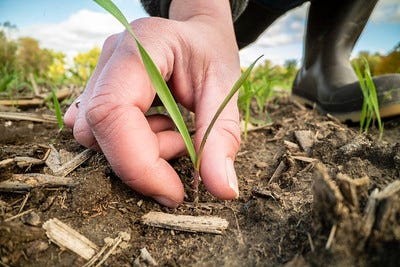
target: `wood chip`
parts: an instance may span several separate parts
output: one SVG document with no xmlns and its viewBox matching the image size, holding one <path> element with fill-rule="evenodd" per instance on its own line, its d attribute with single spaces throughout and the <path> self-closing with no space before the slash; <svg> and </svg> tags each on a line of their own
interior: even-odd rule
<svg viewBox="0 0 400 267">
<path fill-rule="evenodd" d="M 53 173 L 60 169 L 62 165 L 61 156 L 59 152 L 57 151 L 53 145 L 50 145 L 50 147 L 48 151 L 48 154 L 45 161 L 46 164 L 50 169 Z"/>
<path fill-rule="evenodd" d="M 65 177 L 66 176 L 78 167 L 87 160 L 95 153 L 92 149 L 87 149 L 82 152 L 64 164 L 58 169 L 53 172 L 54 175 Z"/>
<path fill-rule="evenodd" d="M 54 218 L 44 222 L 43 226 L 49 239 L 60 247 L 69 249 L 79 255 L 84 259 L 88 260 L 95 254 L 98 249 L 97 245 L 92 242 L 87 238 L 76 231 L 56 218 Z"/>
<path fill-rule="evenodd" d="M 160 212 L 150 212 L 141 217 L 144 224 L 157 227 L 175 230 L 181 231 L 192 232 L 199 232 L 217 234 L 222 234 L 223 230 L 227 229 L 228 225 L 228 221 L 224 219 L 219 217 L 209 216 L 200 216 L 180 215 L 176 215 Z"/>
<path fill-rule="evenodd" d="M 3 168 L 8 166 L 14 163 L 14 159 L 12 158 L 7 158 L 9 159 L 5 159 L 1 161 L 0 162 L 0 168 Z"/>
<path fill-rule="evenodd" d="M 339 148 L 339 153 L 346 155 L 349 155 L 356 154 L 361 151 L 365 151 L 365 149 L 371 146 L 371 142 L 363 135 L 357 135 L 356 137 L 350 140 L 350 142 L 343 146 Z"/>
<path fill-rule="evenodd" d="M 311 148 L 312 148 L 314 141 L 314 139 L 311 131 L 307 130 L 301 130 L 299 131 L 295 131 L 294 133 L 297 140 L 302 149 L 306 152 L 309 153 Z"/>
<path fill-rule="evenodd" d="M 151 255 L 146 248 L 142 248 L 141 250 L 140 248 L 140 256 L 135 259 L 133 266 L 142 266 L 141 261 L 142 260 L 146 265 L 147 266 L 157 266 L 158 264 Z"/>
<path fill-rule="evenodd" d="M 73 179 L 69 178 L 44 174 L 34 173 L 28 173 L 26 174 L 13 174 L 11 179 L 0 182 L 0 191 L 28 191 L 33 188 L 40 187 L 49 187 L 70 186 L 74 186 Z"/>
<path fill-rule="evenodd" d="M 309 163 L 312 163 L 318 161 L 317 159 L 313 158 L 306 157 L 302 156 L 292 156 L 292 158 L 297 160 Z"/>
<path fill-rule="evenodd" d="M 256 187 L 252 189 L 252 194 L 259 197 L 267 198 L 271 198 L 275 200 L 279 200 L 279 196 L 270 190 L 262 188 Z"/>
<path fill-rule="evenodd" d="M 279 164 L 275 171 L 271 177 L 268 182 L 268 184 L 270 184 L 276 180 L 282 173 L 286 167 L 286 165 L 283 159 Z"/>
<path fill-rule="evenodd" d="M 299 149 L 299 146 L 295 143 L 285 140 L 284 139 L 284 144 L 285 144 L 287 148 L 298 149 Z"/>
</svg>

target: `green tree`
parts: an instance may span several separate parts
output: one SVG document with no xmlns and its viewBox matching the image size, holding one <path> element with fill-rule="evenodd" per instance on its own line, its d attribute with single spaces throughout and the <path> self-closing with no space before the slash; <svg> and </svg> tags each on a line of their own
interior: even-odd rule
<svg viewBox="0 0 400 267">
<path fill-rule="evenodd" d="M 11 72 L 15 70 L 14 66 L 15 66 L 17 47 L 17 43 L 13 41 L 8 40 L 8 39 L 4 30 L 0 30 L 0 60 L 2 67 L 0 70 L 4 75 L 4 72 Z"/>
<path fill-rule="evenodd" d="M 0 23 L 0 92 L 7 90 L 11 96 L 11 87 L 14 82 L 18 79 L 17 71 L 15 67 L 17 47 L 17 43 L 8 39 L 7 35 L 7 31 L 10 31 L 16 27 L 12 25 L 8 22 Z"/>
<path fill-rule="evenodd" d="M 47 73 L 48 68 L 53 61 L 51 52 L 46 49 L 40 49 L 38 41 L 30 37 L 23 37 L 18 40 L 17 61 L 17 66 L 22 72 L 25 79 L 32 73 L 36 77 L 44 77 Z"/>
<path fill-rule="evenodd" d="M 382 57 L 381 61 L 377 64 L 376 69 L 376 73 L 374 74 L 378 75 L 390 73 L 400 73 L 400 41 L 387 56 Z"/>
<path fill-rule="evenodd" d="M 376 74 L 376 67 L 379 65 L 382 58 L 382 55 L 378 53 L 371 54 L 369 51 L 361 51 L 356 58 L 352 59 L 351 61 L 353 65 L 356 64 L 360 67 L 361 74 L 362 73 L 364 73 L 364 66 L 365 66 L 364 62 L 362 58 L 364 58 L 367 60 L 372 76 L 375 76 Z"/>
</svg>

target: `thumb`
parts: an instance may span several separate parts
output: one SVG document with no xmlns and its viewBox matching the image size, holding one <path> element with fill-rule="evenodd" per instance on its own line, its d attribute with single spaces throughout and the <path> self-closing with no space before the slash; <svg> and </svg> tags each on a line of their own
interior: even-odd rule
<svg viewBox="0 0 400 267">
<path fill-rule="evenodd" d="M 200 175 L 208 191 L 219 199 L 232 199 L 238 197 L 239 193 L 238 187 L 237 176 L 234 167 L 234 161 L 240 146 L 240 138 L 239 115 L 237 104 L 237 93 L 230 101 L 218 118 L 206 141 L 200 163 Z M 214 86 L 207 86 L 214 90 L 204 89 L 201 100 L 199 101 L 200 105 L 196 109 L 196 133 L 195 140 L 196 148 L 199 148 L 205 132 L 216 111 L 229 91 L 230 87 L 225 85 L 214 83 Z M 215 88 L 225 88 L 219 91 Z"/>
</svg>

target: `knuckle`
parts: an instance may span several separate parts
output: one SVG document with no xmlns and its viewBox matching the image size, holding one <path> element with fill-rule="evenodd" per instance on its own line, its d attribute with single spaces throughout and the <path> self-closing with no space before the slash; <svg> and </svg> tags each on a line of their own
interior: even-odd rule
<svg viewBox="0 0 400 267">
<path fill-rule="evenodd" d="M 105 124 L 110 123 L 114 120 L 109 117 L 115 116 L 115 112 L 119 107 L 118 101 L 113 100 L 115 96 L 110 93 L 101 93 L 95 95 L 89 100 L 87 108 L 85 115 L 87 122 L 91 128 L 96 129 L 100 127 Z"/>
<path fill-rule="evenodd" d="M 230 147 L 236 151 L 239 149 L 241 141 L 240 132 L 240 127 L 237 121 L 235 120 L 230 120 L 226 119 L 217 127 L 217 131 L 218 131 L 220 135 L 226 137 L 228 141 L 229 140 L 232 145 L 232 147 Z"/>
<path fill-rule="evenodd" d="M 108 37 L 107 37 L 103 45 L 103 50 L 106 51 L 111 51 L 115 48 L 117 43 L 118 37 L 119 34 L 114 34 Z"/>
</svg>

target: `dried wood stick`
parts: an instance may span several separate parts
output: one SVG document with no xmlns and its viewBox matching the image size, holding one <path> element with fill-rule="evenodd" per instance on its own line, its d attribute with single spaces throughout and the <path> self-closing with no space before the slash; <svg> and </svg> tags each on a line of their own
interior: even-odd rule
<svg viewBox="0 0 400 267">
<path fill-rule="evenodd" d="M 12 164 L 13 162 L 14 164 L 14 158 L 7 158 L 9 159 L 5 159 L 1 161 L 0 162 L 0 168 L 5 167 Z"/>
<path fill-rule="evenodd" d="M 111 254 L 115 253 L 116 250 L 119 245 L 123 242 L 127 242 L 130 240 L 131 236 L 129 233 L 125 232 L 121 231 L 123 232 L 119 232 L 118 236 L 114 239 L 110 238 L 105 238 L 105 245 L 98 251 L 96 255 L 95 255 L 85 264 L 81 267 L 89 267 L 93 266 L 100 258 L 100 260 L 95 266 L 97 267 L 102 265 L 108 258 Z M 109 249 L 107 253 L 102 257 L 102 256 L 107 249 Z"/>
<path fill-rule="evenodd" d="M 0 191 L 28 191 L 33 188 L 43 186 L 47 187 L 70 186 L 74 186 L 73 179 L 69 178 L 44 174 L 34 173 L 29 173 L 27 174 L 13 174 L 11 179 L 0 182 Z"/>
<path fill-rule="evenodd" d="M 79 255 L 84 259 L 88 260 L 95 254 L 98 249 L 97 245 L 90 241 L 90 240 L 56 218 L 54 218 L 47 221 L 43 224 L 43 228 L 46 230 L 46 234 L 51 241 L 56 244 L 62 248 L 66 248 L 74 252 Z"/>
<path fill-rule="evenodd" d="M 7 222 L 13 220 L 22 216 L 34 210 L 32 209 L 30 209 L 23 212 L 19 213 L 18 214 L 11 217 L 5 219 L 4 222 Z"/>
<path fill-rule="evenodd" d="M 32 113 L 12 112 L 0 112 L 0 118 L 2 118 L 10 120 L 23 120 L 35 122 L 52 123 L 56 124 L 57 120 L 55 116 L 53 115 L 40 114 Z"/>
<path fill-rule="evenodd" d="M 318 161 L 317 159 L 308 157 L 300 156 L 292 156 L 292 158 L 297 160 L 309 163 L 312 163 Z"/>
<path fill-rule="evenodd" d="M 7 106 L 22 106 L 26 107 L 33 106 L 38 106 L 43 105 L 46 103 L 47 99 L 52 98 L 51 93 L 50 93 L 45 96 L 40 98 L 38 97 L 27 99 L 0 100 L 0 105 Z M 60 100 L 70 97 L 72 93 L 72 90 L 68 88 L 64 88 L 62 89 L 57 91 L 56 94 L 57 99 Z"/>
<path fill-rule="evenodd" d="M 40 165 L 44 163 L 44 161 L 43 160 L 31 157 L 15 157 L 14 160 L 20 168 L 21 167 L 25 167 L 35 165 Z"/>
<path fill-rule="evenodd" d="M 180 215 L 176 215 L 160 212 L 150 212 L 141 217 L 144 224 L 157 227 L 175 230 L 181 231 L 210 233 L 217 234 L 222 234 L 223 230 L 227 229 L 228 225 L 228 221 L 224 219 L 219 217 L 209 216 L 200 216 Z"/>
<path fill-rule="evenodd" d="M 395 180 L 384 188 L 381 192 L 377 193 L 375 197 L 378 200 L 380 200 L 389 198 L 395 194 L 398 194 L 396 193 L 400 192 L 400 180 Z"/>
<path fill-rule="evenodd" d="M 279 164 L 275 171 L 271 177 L 268 182 L 268 184 L 270 184 L 280 176 L 283 171 L 286 167 L 286 165 L 284 161 L 282 159 Z"/>
</svg>

